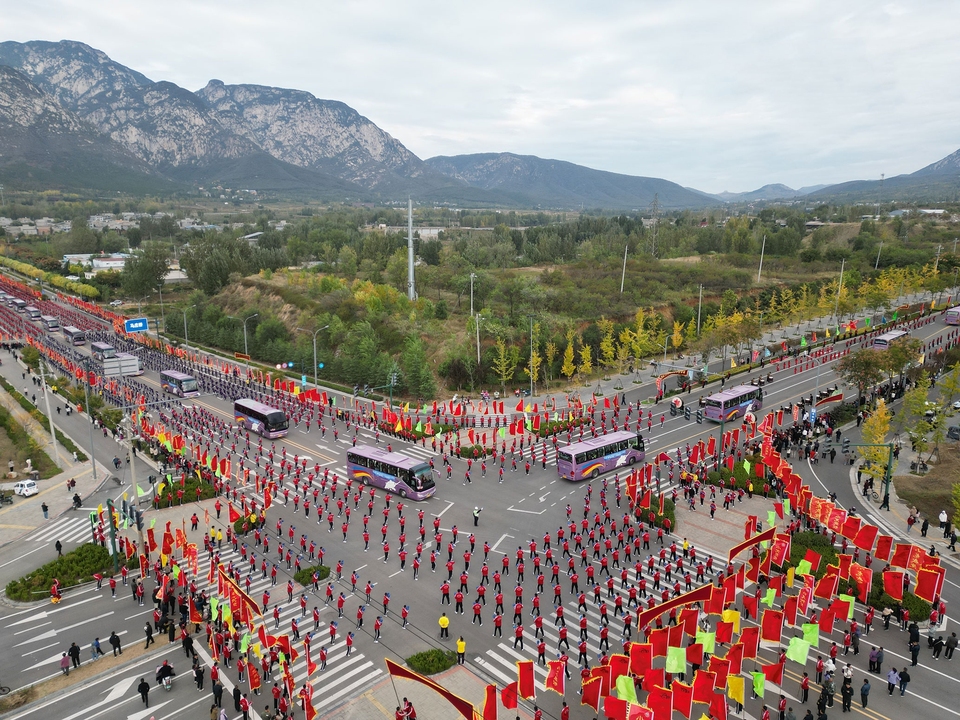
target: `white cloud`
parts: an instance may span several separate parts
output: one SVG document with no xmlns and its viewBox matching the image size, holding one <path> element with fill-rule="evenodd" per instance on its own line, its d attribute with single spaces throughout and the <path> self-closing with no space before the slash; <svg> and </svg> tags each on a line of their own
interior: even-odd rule
<svg viewBox="0 0 960 720">
<path fill-rule="evenodd" d="M 228 83 L 255 83 L 297 88 L 351 105 L 422 156 L 506 150 L 562 159 L 616 172 L 661 177 L 709 191 L 752 189 L 769 182 L 804 185 L 910 172 L 960 147 L 956 124 L 960 103 L 954 78 L 960 47 L 942 28 L 960 27 L 960 5 L 944 1 L 892 2 L 801 0 L 792 3 L 687 1 L 680 3 L 630 2 L 583 3 L 574 1 L 454 3 L 371 0 L 351 3 L 231 0 L 125 0 L 119 1 L 39 0 L 6 6 L 0 20 L 0 37 L 19 41 L 73 39 L 88 43 L 155 80 L 168 80 L 195 91 L 213 77 Z"/>
</svg>

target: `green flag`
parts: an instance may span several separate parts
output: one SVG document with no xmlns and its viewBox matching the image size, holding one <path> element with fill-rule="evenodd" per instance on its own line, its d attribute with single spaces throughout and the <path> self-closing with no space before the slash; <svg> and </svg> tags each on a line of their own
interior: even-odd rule
<svg viewBox="0 0 960 720">
<path fill-rule="evenodd" d="M 866 327 L 869 328 L 871 325 L 871 318 L 867 317 L 865 320 Z"/>
<path fill-rule="evenodd" d="M 804 641 L 811 647 L 818 650 L 819 640 L 819 625 L 816 623 L 805 623 L 801 625 Z"/>
<path fill-rule="evenodd" d="M 502 428 L 499 428 L 498 432 L 500 439 L 505 438 L 506 434 L 506 429 L 505 427 L 500 427 Z"/>
<path fill-rule="evenodd" d="M 142 490 L 138 484 L 135 484 L 136 491 L 138 499 L 139 498 L 150 494 L 148 493 L 150 492 Z"/>
<path fill-rule="evenodd" d="M 854 613 L 854 609 L 855 597 L 851 595 L 839 594 L 839 598 L 844 601 L 848 603 L 849 612 L 848 613 L 848 621 L 853 619 Z"/>
<path fill-rule="evenodd" d="M 783 510 L 785 517 L 791 514 L 791 507 L 789 498 L 785 498 L 783 501 L 783 505 L 784 509 Z"/>
<path fill-rule="evenodd" d="M 247 653 L 248 648 L 250 640 L 251 639 L 249 633 L 244 633 L 241 639 L 240 652 L 243 654 Z"/>
<path fill-rule="evenodd" d="M 764 698 L 765 676 L 763 672 L 752 672 L 753 690 L 755 695 L 760 698 Z"/>
<path fill-rule="evenodd" d="M 803 559 L 798 562 L 796 571 L 798 575 L 808 575 L 812 574 L 812 566 L 809 560 Z"/>
<path fill-rule="evenodd" d="M 743 466 L 747 474 L 748 473 L 749 475 L 752 466 L 751 465 L 749 461 L 745 460 L 743 462 Z"/>
<path fill-rule="evenodd" d="M 415 427 L 416 432 L 422 432 L 423 428 L 422 421 L 418 421 L 416 428 Z"/>
<path fill-rule="evenodd" d="M 777 518 L 775 510 L 768 510 L 768 527 L 774 527 L 777 522 Z"/>
<path fill-rule="evenodd" d="M 214 619 L 217 614 L 217 609 L 219 602 L 218 598 L 215 596 L 211 596 L 209 600 L 210 601 L 211 615 Z"/>
<path fill-rule="evenodd" d="M 776 590 L 772 588 L 766 589 L 766 591 L 762 601 L 767 606 L 772 608 L 773 606 L 776 595 Z"/>
<path fill-rule="evenodd" d="M 671 646 L 667 648 L 666 664 L 665 668 L 667 672 L 675 674 L 684 673 L 686 669 L 686 652 L 684 648 L 680 647 L 673 647 Z"/>
<path fill-rule="evenodd" d="M 557 412 L 555 410 L 553 417 L 553 421 L 556 422 L 559 420 L 559 416 Z"/>
<path fill-rule="evenodd" d="M 713 654 L 715 649 L 715 632 L 705 632 L 698 629 L 696 633 L 695 642 L 703 644 L 703 652 L 709 654 Z"/>
<path fill-rule="evenodd" d="M 790 641 L 789 645 L 786 651 L 786 657 L 791 660 L 803 665 L 807 662 L 810 645 L 807 641 L 799 637 L 793 637 Z"/>
<path fill-rule="evenodd" d="M 331 395 L 331 405 L 335 407 L 337 404 L 335 395 Z"/>
<path fill-rule="evenodd" d="M 617 697 L 630 703 L 638 704 L 637 696 L 633 678 L 628 675 L 617 677 L 616 686 Z"/>
<path fill-rule="evenodd" d="M 153 517 L 149 526 L 149 529 L 153 529 L 154 528 L 157 521 L 157 519 L 155 516 L 154 519 Z"/>
<path fill-rule="evenodd" d="M 807 345 L 807 341 L 804 335 L 801 339 L 800 346 L 802 347 L 806 347 Z"/>
<path fill-rule="evenodd" d="M 893 314 L 893 321 L 896 321 L 898 318 L 898 310 L 896 310 Z"/>
</svg>

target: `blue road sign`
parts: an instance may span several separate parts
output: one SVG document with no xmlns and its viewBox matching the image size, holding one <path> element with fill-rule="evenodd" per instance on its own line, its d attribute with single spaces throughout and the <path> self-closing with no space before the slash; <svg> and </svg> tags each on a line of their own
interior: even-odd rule
<svg viewBox="0 0 960 720">
<path fill-rule="evenodd" d="M 124 328 L 127 333 L 140 332 L 146 332 L 148 329 L 148 322 L 147 318 L 137 318 L 133 319 L 129 319 L 124 321 Z"/>
</svg>

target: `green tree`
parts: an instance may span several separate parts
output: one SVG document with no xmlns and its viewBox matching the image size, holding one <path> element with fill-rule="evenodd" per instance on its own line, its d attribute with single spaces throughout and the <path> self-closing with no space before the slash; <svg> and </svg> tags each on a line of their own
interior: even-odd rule
<svg viewBox="0 0 960 720">
<path fill-rule="evenodd" d="M 153 291 L 162 286 L 165 277 L 168 271 L 168 260 L 167 248 L 159 242 L 149 242 L 142 245 L 141 250 L 128 259 L 121 273 L 121 284 L 125 293 L 130 297 L 140 296 L 147 291 Z"/>
<path fill-rule="evenodd" d="M 532 352 L 526 369 L 527 375 L 531 378 L 534 388 L 534 393 L 536 393 L 536 385 L 539 379 L 540 369 L 542 365 L 543 359 L 538 349 L 534 348 Z"/>
<path fill-rule="evenodd" d="M 889 456 L 889 450 L 885 447 L 875 447 L 885 443 L 890 427 L 891 414 L 884 401 L 879 399 L 876 408 L 862 424 L 861 433 L 864 444 L 874 445 L 874 447 L 858 447 L 857 452 L 865 460 L 864 471 L 875 477 L 883 477 Z"/>
<path fill-rule="evenodd" d="M 501 391 L 505 396 L 505 385 L 513 379 L 518 361 L 516 348 L 512 346 L 508 348 L 503 338 L 498 338 L 495 345 L 496 351 L 492 366 L 495 373 L 501 384 Z"/>
<path fill-rule="evenodd" d="M 938 383 L 943 401 L 944 405 L 950 407 L 960 393 L 960 363 L 956 363 L 950 371 L 942 376 Z"/>
<path fill-rule="evenodd" d="M 870 348 L 863 348 L 847 355 L 842 358 L 836 367 L 836 372 L 843 380 L 857 389 L 858 395 L 858 406 L 862 404 L 862 398 L 866 391 L 881 381 L 883 377 L 882 360 L 879 356 L 883 354 Z"/>
<path fill-rule="evenodd" d="M 900 338 L 891 343 L 887 350 L 879 354 L 882 369 L 890 376 L 898 376 L 902 383 L 903 371 L 910 365 L 917 362 L 922 344 L 919 339 L 907 336 Z"/>
<path fill-rule="evenodd" d="M 355 278 L 358 270 L 358 257 L 356 252 L 351 246 L 343 246 L 340 250 L 337 259 L 337 269 L 340 274 L 347 279 L 351 279 Z"/>
<path fill-rule="evenodd" d="M 614 325 L 612 321 L 602 317 L 597 323 L 602 334 L 600 344 L 600 355 L 604 368 L 609 368 L 613 366 L 616 360 L 616 353 L 614 341 Z"/>
<path fill-rule="evenodd" d="M 401 367 L 407 390 L 411 395 L 424 400 L 433 398 L 436 394 L 436 383 L 429 366 L 423 341 L 419 336 L 411 335 L 406 338 L 400 360 Z"/>
<path fill-rule="evenodd" d="M 551 340 L 546 343 L 545 350 L 545 357 L 547 365 L 548 383 L 552 378 L 552 370 L 558 351 L 556 343 Z"/>
<path fill-rule="evenodd" d="M 593 367 L 591 346 L 588 344 L 582 344 L 580 351 L 580 362 L 578 368 L 579 373 L 586 378 L 591 374 Z"/>
<path fill-rule="evenodd" d="M 671 337 L 671 342 L 675 352 L 679 353 L 685 339 L 685 335 L 684 331 L 685 327 L 683 322 L 675 321 L 673 324 L 673 329 Z"/>
<path fill-rule="evenodd" d="M 563 356 L 561 368 L 561 372 L 569 381 L 572 377 L 576 370 L 576 366 L 574 356 L 574 335 L 571 329 L 566 336 L 566 345 Z"/>
</svg>

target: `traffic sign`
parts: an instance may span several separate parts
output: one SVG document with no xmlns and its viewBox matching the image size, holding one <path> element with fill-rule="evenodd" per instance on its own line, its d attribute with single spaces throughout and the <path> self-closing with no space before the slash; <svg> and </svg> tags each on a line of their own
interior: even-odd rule
<svg viewBox="0 0 960 720">
<path fill-rule="evenodd" d="M 125 320 L 124 325 L 125 332 L 129 333 L 140 332 L 144 332 L 148 330 L 148 318 L 136 318 L 134 319 L 129 319 Z"/>
<path fill-rule="evenodd" d="M 244 353 L 236 352 L 234 354 L 236 359 L 249 361 L 250 359 L 250 355 Z"/>
</svg>

